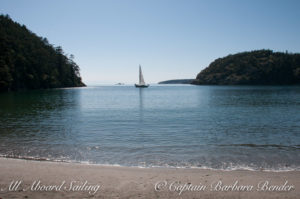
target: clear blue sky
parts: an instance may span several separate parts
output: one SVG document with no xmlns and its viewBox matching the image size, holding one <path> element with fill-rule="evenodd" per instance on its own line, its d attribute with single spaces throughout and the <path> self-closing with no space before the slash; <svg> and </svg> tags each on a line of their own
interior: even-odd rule
<svg viewBox="0 0 300 199">
<path fill-rule="evenodd" d="M 13 20 L 25 25 L 38 35 L 48 38 L 49 42 L 57 46 L 62 46 L 66 53 L 75 55 L 75 61 L 80 65 L 82 78 L 87 84 L 104 83 L 115 83 L 120 82 L 133 83 L 138 81 L 138 64 L 142 65 L 146 83 L 155 83 L 163 80 L 181 78 L 194 78 L 201 70 L 209 65 L 214 59 L 238 52 L 265 48 L 279 51 L 300 52 L 300 1 L 284 0 L 206 0 L 108 0 L 50 0 L 46 1 L 36 0 L 0 0 L 0 13 L 9 14 Z"/>
</svg>

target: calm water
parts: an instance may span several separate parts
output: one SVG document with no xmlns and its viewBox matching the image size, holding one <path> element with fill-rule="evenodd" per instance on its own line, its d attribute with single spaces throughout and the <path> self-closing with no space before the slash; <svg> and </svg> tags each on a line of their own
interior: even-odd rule
<svg viewBox="0 0 300 199">
<path fill-rule="evenodd" d="M 58 89 L 39 91 L 32 91 L 0 94 L 0 155 L 8 157 L 45 159 L 49 160 L 83 162 L 102 164 L 113 164 L 131 166 L 144 166 L 199 167 L 205 168 L 228 169 L 238 168 L 284 170 L 291 169 L 300 170 L 300 87 L 262 87 L 240 86 L 153 86 L 146 89 L 139 89 L 132 86 L 104 86 L 70 89 Z"/>
</svg>

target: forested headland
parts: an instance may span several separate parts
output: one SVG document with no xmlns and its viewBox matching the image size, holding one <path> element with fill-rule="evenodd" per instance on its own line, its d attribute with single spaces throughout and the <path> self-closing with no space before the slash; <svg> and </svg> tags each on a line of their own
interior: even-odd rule
<svg viewBox="0 0 300 199">
<path fill-rule="evenodd" d="M 287 85 L 300 84 L 300 53 L 292 53 L 274 52 L 270 50 L 257 50 L 255 51 L 238 53 L 233 55 L 229 55 L 223 58 L 216 59 L 206 68 L 197 75 L 196 80 L 191 83 L 193 84 L 204 85 Z"/>
<path fill-rule="evenodd" d="M 61 46 L 55 47 L 50 44 L 46 38 L 40 37 L 26 28 L 26 26 L 13 21 L 8 15 L 0 15 L 0 91 L 18 90 L 37 89 L 68 87 L 74 87 L 85 86 L 81 79 L 79 66 L 74 61 L 74 56 L 65 54 Z"/>
</svg>

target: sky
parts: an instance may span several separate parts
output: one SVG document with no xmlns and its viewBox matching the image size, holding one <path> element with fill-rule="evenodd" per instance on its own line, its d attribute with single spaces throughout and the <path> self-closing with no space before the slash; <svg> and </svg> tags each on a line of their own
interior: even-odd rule
<svg viewBox="0 0 300 199">
<path fill-rule="evenodd" d="M 165 80 L 174 79 L 195 78 L 198 73 L 216 59 L 235 53 L 260 49 L 269 49 L 276 51 L 296 53 L 300 51 L 300 1 L 296 0 L 181 0 L 50 0 L 46 1 L 36 0 L 0 0 L 0 13 L 9 15 L 13 20 L 24 25 L 39 36 L 46 37 L 51 44 L 62 47 L 65 53 L 74 55 L 76 63 L 80 66 L 82 79 L 87 85 L 123 83 L 133 83 L 138 82 L 138 66 L 141 64 L 146 83 L 155 83 Z"/>
</svg>

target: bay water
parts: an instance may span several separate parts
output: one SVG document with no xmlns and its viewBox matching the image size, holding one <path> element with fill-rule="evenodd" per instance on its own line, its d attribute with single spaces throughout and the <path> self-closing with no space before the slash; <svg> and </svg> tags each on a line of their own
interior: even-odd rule
<svg viewBox="0 0 300 199">
<path fill-rule="evenodd" d="M 16 158 L 114 165 L 148 167 L 188 167 L 220 169 L 287 170 L 300 170 L 300 86 L 203 86 L 181 85 L 152 85 L 148 88 L 135 88 L 132 84 L 122 86 L 91 86 L 84 88 L 55 89 L 0 93 L 0 156 Z"/>
</svg>

